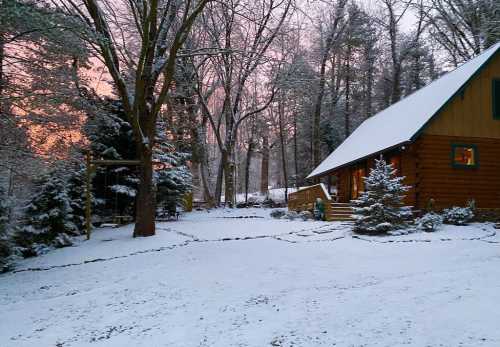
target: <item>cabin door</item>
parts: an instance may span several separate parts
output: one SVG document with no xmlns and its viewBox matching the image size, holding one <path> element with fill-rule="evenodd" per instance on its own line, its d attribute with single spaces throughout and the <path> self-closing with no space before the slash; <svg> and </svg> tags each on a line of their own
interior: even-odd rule
<svg viewBox="0 0 500 347">
<path fill-rule="evenodd" d="M 364 178 L 366 175 L 366 170 L 363 168 L 356 168 L 351 170 L 351 190 L 351 200 L 359 198 L 360 194 L 364 191 Z"/>
</svg>

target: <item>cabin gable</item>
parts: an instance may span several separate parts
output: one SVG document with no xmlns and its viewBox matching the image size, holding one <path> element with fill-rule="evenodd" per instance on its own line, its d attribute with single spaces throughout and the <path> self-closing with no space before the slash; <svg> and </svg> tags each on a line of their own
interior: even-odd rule
<svg viewBox="0 0 500 347">
<path fill-rule="evenodd" d="M 479 72 L 462 90 L 458 93 L 436 114 L 423 131 L 424 135 L 456 136 L 500 139 L 500 118 L 497 111 L 500 107 L 499 95 L 498 91 L 500 78 L 500 54 L 497 53 Z"/>
</svg>

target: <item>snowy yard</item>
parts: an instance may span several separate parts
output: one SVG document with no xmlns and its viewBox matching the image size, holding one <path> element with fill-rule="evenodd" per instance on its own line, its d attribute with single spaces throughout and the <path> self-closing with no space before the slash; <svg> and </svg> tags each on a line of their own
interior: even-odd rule
<svg viewBox="0 0 500 347">
<path fill-rule="evenodd" d="M 157 237 L 131 240 L 131 228 L 97 230 L 90 241 L 19 263 L 16 272 L 0 275 L 0 346 L 173 346 L 177 347 L 206 346 L 472 346 L 500 346 L 500 238 L 490 224 L 475 224 L 468 227 L 447 227 L 441 232 L 379 238 L 370 237 L 352 238 L 348 224 L 333 223 L 271 220 L 268 210 L 249 209 L 230 211 L 198 212 L 183 216 L 179 222 L 159 223 Z M 233 218 L 239 216 L 250 216 L 255 218 Z"/>
</svg>

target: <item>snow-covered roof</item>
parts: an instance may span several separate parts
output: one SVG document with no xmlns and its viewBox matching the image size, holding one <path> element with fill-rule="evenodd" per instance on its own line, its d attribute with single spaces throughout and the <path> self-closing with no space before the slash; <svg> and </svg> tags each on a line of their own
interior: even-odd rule
<svg viewBox="0 0 500 347">
<path fill-rule="evenodd" d="M 383 151 L 412 141 L 419 132 L 439 111 L 475 74 L 500 48 L 500 41 L 480 55 L 471 60 L 396 103 L 363 122 L 345 141 L 311 172 L 308 178 L 320 175 L 345 165 Z"/>
</svg>

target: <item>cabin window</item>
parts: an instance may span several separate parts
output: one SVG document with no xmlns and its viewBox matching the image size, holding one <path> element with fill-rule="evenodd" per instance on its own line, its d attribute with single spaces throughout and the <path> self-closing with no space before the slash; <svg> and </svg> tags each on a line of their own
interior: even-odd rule
<svg viewBox="0 0 500 347">
<path fill-rule="evenodd" d="M 500 120 L 500 78 L 496 78 L 498 79 L 493 79 L 492 84 L 492 106 L 493 118 L 499 120 Z"/>
<path fill-rule="evenodd" d="M 478 163 L 478 157 L 477 148 L 475 145 L 471 145 L 453 144 L 452 147 L 452 166 L 457 167 L 470 168 L 477 167 Z"/>
</svg>

